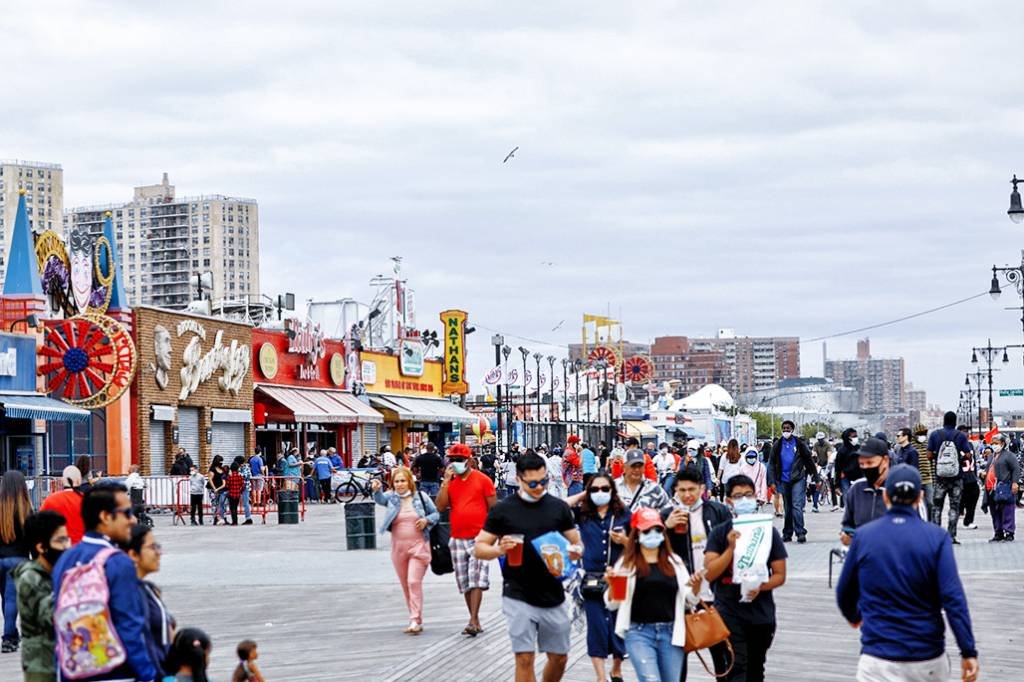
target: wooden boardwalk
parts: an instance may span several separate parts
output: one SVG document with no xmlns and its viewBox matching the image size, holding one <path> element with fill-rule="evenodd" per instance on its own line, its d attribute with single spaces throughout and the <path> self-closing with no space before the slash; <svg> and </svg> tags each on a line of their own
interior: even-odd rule
<svg viewBox="0 0 1024 682">
<path fill-rule="evenodd" d="M 270 682 L 285 680 L 502 681 L 513 679 L 512 657 L 500 605 L 500 578 L 495 565 L 482 611 L 485 633 L 473 639 L 460 634 L 468 616 L 451 576 L 427 576 L 425 588 L 425 632 L 417 637 L 402 634 L 408 618 L 387 550 L 344 552 L 344 525 L 339 507 L 314 508 L 300 526 L 207 527 L 196 529 L 170 526 L 168 519 L 158 519 L 157 537 L 165 549 L 162 572 L 154 576 L 179 624 L 203 627 L 213 638 L 212 679 L 218 682 L 230 679 L 236 642 L 248 637 L 258 641 L 262 666 Z M 841 619 L 827 583 L 827 551 L 832 546 L 838 514 L 809 515 L 810 543 L 787 546 L 791 553 L 789 582 L 777 593 L 779 629 L 769 655 L 768 680 L 852 680 L 859 649 L 858 634 Z M 987 534 L 977 530 L 960 536 L 965 545 L 957 549 L 970 604 L 985 680 L 1019 680 L 1024 669 L 1024 631 L 1015 612 L 1024 597 L 1024 545 L 994 547 L 983 542 Z M 585 633 L 575 630 L 566 681 L 589 682 L 596 679 L 585 651 Z M 19 680 L 18 655 L 0 655 L 0 680 Z M 692 656 L 690 680 L 710 679 Z M 953 665 L 958 669 L 960 659 L 949 636 Z M 628 662 L 624 667 L 627 680 L 635 680 Z M 545 658 L 538 655 L 538 671 Z"/>
</svg>

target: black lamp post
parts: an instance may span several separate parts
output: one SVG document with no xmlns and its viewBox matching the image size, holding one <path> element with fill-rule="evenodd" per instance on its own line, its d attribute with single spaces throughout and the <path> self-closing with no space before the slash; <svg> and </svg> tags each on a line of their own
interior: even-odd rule
<svg viewBox="0 0 1024 682">
<path fill-rule="evenodd" d="M 550 408 L 549 421 L 554 422 L 554 416 L 555 412 L 554 408 L 555 404 L 554 383 L 554 366 L 556 359 L 555 357 L 549 355 L 547 358 L 549 365 L 549 370 Z"/>
<path fill-rule="evenodd" d="M 496 390 L 496 403 L 497 407 L 496 412 L 495 437 L 496 441 L 495 444 L 496 454 L 501 453 L 501 444 L 503 429 L 502 406 L 503 408 L 502 382 L 499 381 Z M 495 349 L 495 359 L 496 365 L 501 365 L 501 349 L 504 343 L 504 337 L 500 334 L 494 334 L 491 341 Z"/>
<path fill-rule="evenodd" d="M 541 381 L 541 374 L 540 363 L 543 356 L 539 353 L 534 353 L 533 357 L 535 361 L 536 371 L 536 416 L 535 421 L 540 423 L 541 411 L 542 390 Z"/>
<path fill-rule="evenodd" d="M 587 374 L 586 378 L 587 388 L 587 419 L 588 423 L 591 422 L 591 370 L 592 366 L 588 363 L 587 368 Z"/>
<path fill-rule="evenodd" d="M 580 421 L 580 405 L 579 401 L 580 387 L 579 374 L 583 366 L 583 363 L 581 359 L 576 359 L 574 362 L 575 378 L 576 387 L 575 394 L 576 419 L 577 425 Z"/>
<path fill-rule="evenodd" d="M 568 406 L 568 393 L 567 370 L 569 362 L 567 358 L 562 358 L 561 362 L 563 369 L 563 408 L 561 416 L 563 422 L 567 421 L 569 407 Z"/>
<path fill-rule="evenodd" d="M 1019 182 L 1024 182 L 1024 180 L 1017 180 L 1015 173 L 1011 181 L 1013 188 L 1010 197 L 1010 206 L 1007 212 L 1009 217 L 1013 222 L 1018 224 L 1024 221 L 1024 207 L 1022 207 L 1021 197 L 1018 191 L 1017 186 Z"/>
<path fill-rule="evenodd" d="M 976 389 L 977 398 L 978 424 L 979 433 L 982 433 L 983 416 L 982 413 L 982 393 L 985 374 L 979 369 L 972 373 L 967 373 L 965 380 L 965 384 L 969 387 L 973 384 Z"/>
<path fill-rule="evenodd" d="M 505 421 L 508 432 L 506 434 L 506 449 L 511 445 L 511 440 L 512 416 L 511 411 L 512 401 L 511 390 L 506 390 L 506 404 L 504 407 L 508 416 Z M 500 348 L 504 359 L 504 367 L 507 373 L 508 359 L 512 350 L 510 346 L 504 345 Z"/>
<path fill-rule="evenodd" d="M 989 294 L 993 300 L 997 300 L 1002 293 L 999 274 L 1002 274 L 1006 282 L 1014 285 L 1021 299 L 1021 305 L 1007 308 L 1009 310 L 1020 310 L 1022 314 L 1021 318 L 1022 332 L 1024 332 L 1024 252 L 1022 252 L 1022 260 L 1020 265 L 1000 267 L 993 265 L 992 270 L 992 276 Z M 1020 198 L 1018 193 L 1016 199 L 1018 208 L 1020 208 Z M 1016 189 L 1014 189 L 1014 194 L 1017 194 Z"/>
<path fill-rule="evenodd" d="M 528 408 L 527 399 L 527 362 L 529 355 L 529 351 L 521 345 L 518 349 L 522 355 L 523 363 L 523 419 L 524 425 L 527 420 L 527 412 Z"/>
<path fill-rule="evenodd" d="M 987 367 L 988 398 L 989 416 L 991 422 L 994 419 L 993 414 L 993 372 L 993 361 L 998 353 L 1002 352 L 1002 360 L 1005 364 L 1009 362 L 1007 351 L 1008 346 L 992 346 L 990 338 L 985 347 L 973 347 L 971 361 L 974 365 L 978 363 L 978 353 L 981 353 L 986 361 Z M 983 427 L 979 420 L 979 433 Z"/>
</svg>

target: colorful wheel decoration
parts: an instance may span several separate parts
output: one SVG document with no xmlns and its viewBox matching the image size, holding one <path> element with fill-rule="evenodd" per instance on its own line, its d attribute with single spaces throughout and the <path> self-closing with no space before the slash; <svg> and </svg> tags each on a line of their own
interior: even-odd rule
<svg viewBox="0 0 1024 682">
<path fill-rule="evenodd" d="M 610 366 L 618 366 L 621 360 L 615 350 L 608 346 L 599 345 L 593 348 L 588 355 L 588 362 L 592 364 L 596 363 L 600 361 L 604 361 Z"/>
<path fill-rule="evenodd" d="M 55 394 L 66 402 L 89 409 L 102 407 L 116 400 L 127 390 L 135 373 L 137 357 L 135 346 L 127 329 L 113 319 L 103 315 L 88 313 L 57 322 L 47 333 L 44 347 L 39 349 L 39 355 L 49 360 L 38 367 L 37 373 L 46 377 L 47 393 Z"/>
<path fill-rule="evenodd" d="M 642 383 L 649 380 L 653 374 L 653 365 L 651 361 L 647 356 L 641 355 L 637 355 L 627 358 L 624 362 L 624 367 L 625 379 L 634 383 Z"/>
</svg>

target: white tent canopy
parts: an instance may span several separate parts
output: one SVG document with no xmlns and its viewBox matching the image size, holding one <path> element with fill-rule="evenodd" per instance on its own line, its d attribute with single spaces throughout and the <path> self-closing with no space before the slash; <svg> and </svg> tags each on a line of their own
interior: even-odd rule
<svg viewBox="0 0 1024 682">
<path fill-rule="evenodd" d="M 712 410 L 716 408 L 729 408 L 735 405 L 733 398 L 726 389 L 716 384 L 709 384 L 683 399 L 674 401 L 669 409 L 676 411 Z"/>
</svg>

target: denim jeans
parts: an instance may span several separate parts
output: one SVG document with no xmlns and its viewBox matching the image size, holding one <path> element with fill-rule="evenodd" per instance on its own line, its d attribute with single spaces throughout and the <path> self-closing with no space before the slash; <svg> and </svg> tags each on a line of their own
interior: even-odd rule
<svg viewBox="0 0 1024 682">
<path fill-rule="evenodd" d="M 934 492 L 934 483 L 930 483 L 928 484 L 923 484 L 922 488 L 924 495 L 924 502 L 928 519 L 930 520 L 932 516 L 932 512 Z"/>
<path fill-rule="evenodd" d="M 681 679 L 685 656 L 683 648 L 671 644 L 673 622 L 663 623 L 632 623 L 625 635 L 625 647 L 640 682 L 676 681 Z"/>
<path fill-rule="evenodd" d="M 437 482 L 422 481 L 419 485 L 420 490 L 432 498 L 436 498 L 439 492 L 440 484 Z"/>
<path fill-rule="evenodd" d="M 241 501 L 242 499 L 242 505 L 244 517 L 247 521 L 251 519 L 251 500 L 250 502 L 251 492 L 248 486 L 246 486 L 243 491 Z"/>
<path fill-rule="evenodd" d="M 806 536 L 807 531 L 804 524 L 804 510 L 806 503 L 806 478 L 802 478 L 794 482 L 782 483 L 782 492 L 784 500 L 785 510 L 783 535 L 784 539 L 791 539 L 794 534 L 798 537 Z"/>
<path fill-rule="evenodd" d="M 844 507 L 847 493 L 852 485 L 851 481 L 848 478 L 844 477 L 839 480 L 839 486 L 841 494 L 840 503 L 840 507 Z"/>
<path fill-rule="evenodd" d="M 222 489 L 215 494 L 212 503 L 213 513 L 214 519 L 226 519 L 227 492 L 226 489 Z"/>
<path fill-rule="evenodd" d="M 22 557 L 6 557 L 0 559 L 0 594 L 2 594 L 4 623 L 2 641 L 18 643 L 20 639 L 17 627 L 17 596 L 16 585 L 12 573 L 15 567 L 28 559 Z"/>
</svg>

